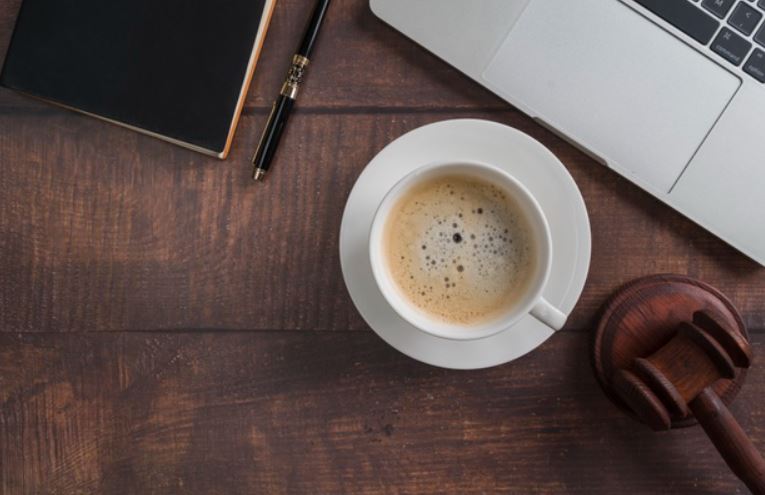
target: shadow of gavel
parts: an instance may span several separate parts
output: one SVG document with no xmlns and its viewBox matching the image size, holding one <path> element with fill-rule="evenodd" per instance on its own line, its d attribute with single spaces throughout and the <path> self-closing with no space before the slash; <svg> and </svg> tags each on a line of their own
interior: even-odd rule
<svg viewBox="0 0 765 495">
<path fill-rule="evenodd" d="M 656 431 L 670 429 L 673 418 L 686 418 L 693 414 L 730 468 L 754 494 L 765 495 L 765 461 L 726 406 L 712 388 L 719 379 L 734 379 L 736 368 L 748 368 L 751 363 L 751 349 L 749 344 L 739 333 L 730 330 L 710 313 L 696 311 L 691 322 L 684 322 L 678 325 L 673 337 L 664 345 L 648 357 L 634 359 L 629 369 L 619 369 L 613 374 L 611 387 L 638 417 Z"/>
</svg>

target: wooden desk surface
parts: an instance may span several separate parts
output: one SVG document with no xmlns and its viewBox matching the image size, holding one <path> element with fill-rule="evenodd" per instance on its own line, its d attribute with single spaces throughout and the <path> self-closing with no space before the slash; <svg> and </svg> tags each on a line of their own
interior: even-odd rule
<svg viewBox="0 0 765 495">
<path fill-rule="evenodd" d="M 220 162 L 129 131 L 0 90 L 0 493 L 9 494 L 455 493 L 708 494 L 746 493 L 698 428 L 656 435 L 626 417 L 605 399 L 591 374 L 587 351 L 589 332 L 598 307 L 612 290 L 634 277 L 660 272 L 684 273 L 716 285 L 738 305 L 751 331 L 756 358 L 765 359 L 765 270 L 595 162 L 375 19 L 364 0 L 335 0 L 301 100 L 270 179 L 259 187 L 250 182 L 249 158 L 302 27 L 309 0 L 280 0 L 229 160 Z M 484 371 L 458 372 L 433 368 L 408 359 L 383 343 L 361 320 L 344 288 L 338 260 L 338 232 L 344 201 L 364 165 L 389 141 L 422 124 L 457 117 L 485 118 L 517 127 L 550 147 L 572 172 L 588 204 L 593 230 L 592 266 L 586 289 L 566 329 L 535 352 L 511 364 Z M 765 366 L 755 366 L 733 410 L 760 450 L 765 452 Z M 21 0 L 0 1 L 0 42 L 4 54 Z"/>
</svg>

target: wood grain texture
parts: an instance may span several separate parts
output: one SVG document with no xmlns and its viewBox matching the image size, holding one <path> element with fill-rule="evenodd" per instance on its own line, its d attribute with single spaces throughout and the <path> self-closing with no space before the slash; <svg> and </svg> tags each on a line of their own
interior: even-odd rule
<svg viewBox="0 0 765 495">
<path fill-rule="evenodd" d="M 716 447 L 718 451 L 731 469 L 745 484 L 754 495 L 765 495 L 765 460 L 732 414 L 711 388 L 707 386 L 689 405 L 696 418 Z"/>
<path fill-rule="evenodd" d="M 690 350 L 685 346 L 668 348 L 668 342 L 682 343 L 686 340 L 673 340 L 687 323 L 695 322 L 715 335 L 736 358 L 737 367 L 749 368 L 751 364 L 747 331 L 734 305 L 712 287 L 697 280 L 682 276 L 652 275 L 635 280 L 618 289 L 603 307 L 594 329 L 591 353 L 595 377 L 616 404 L 630 409 L 655 430 L 684 427 L 696 423 L 689 415 L 687 401 L 715 380 L 715 390 L 727 404 L 734 399 L 746 377 L 746 371 L 736 371 L 730 361 L 730 380 L 718 380 L 719 372 L 695 344 Z M 670 380 L 670 369 L 682 376 L 676 383 Z M 713 372 L 709 380 L 705 381 L 705 364 Z M 686 351 L 699 361 L 684 359 Z M 694 393 L 687 388 L 693 385 L 697 387 Z"/>
<path fill-rule="evenodd" d="M 743 383 L 750 365 L 751 347 L 741 320 L 732 305 L 712 288 L 692 279 L 658 276 L 641 279 L 619 291 L 606 305 L 592 343 L 593 368 L 600 384 L 618 406 L 623 407 L 654 431 L 664 431 L 688 424 L 691 419 L 697 420 L 730 468 L 755 495 L 765 495 L 765 461 L 727 407 Z M 603 372 L 607 367 L 613 370 L 610 377 Z"/>
<path fill-rule="evenodd" d="M 753 336 L 755 364 L 733 411 L 760 450 L 765 449 L 764 372 L 756 364 L 765 340 L 765 270 L 598 164 L 374 18 L 364 0 L 334 0 L 300 102 L 267 183 L 251 184 L 249 159 L 302 27 L 311 0 L 279 0 L 229 161 L 221 162 L 0 89 L 0 490 L 1 494 L 430 493 L 636 493 L 746 493 L 698 429 L 654 436 L 610 404 L 592 378 L 587 354 L 589 331 L 599 306 L 612 291 L 634 277 L 661 272 L 683 273 L 715 285 L 737 305 Z M 585 291 L 564 332 L 518 363 L 480 372 L 452 372 L 421 365 L 393 351 L 370 331 L 354 309 L 343 285 L 337 252 L 340 219 L 346 197 L 363 167 L 384 145 L 405 132 L 430 122 L 463 117 L 486 118 L 516 127 L 546 144 L 565 164 L 583 191 L 593 226 L 593 263 Z M 21 0 L 0 1 L 0 54 L 5 51 Z"/>
<path fill-rule="evenodd" d="M 517 127 L 547 144 L 568 167 L 585 195 L 593 226 L 593 265 L 586 290 L 568 328 L 586 329 L 602 300 L 621 283 L 649 272 L 685 273 L 716 285 L 742 309 L 746 323 L 756 331 L 765 327 L 765 270 L 596 163 L 515 110 L 489 109 L 480 89 L 460 97 L 450 89 L 475 85 L 374 19 L 365 2 L 339 0 L 330 12 L 328 28 L 317 52 L 315 67 L 268 182 L 261 188 L 250 183 L 248 162 L 266 115 L 258 95 L 271 99 L 283 71 L 276 60 L 286 60 L 301 23 L 290 14 L 308 5 L 307 1 L 289 0 L 279 3 L 256 80 L 249 101 L 264 111 L 244 115 L 228 162 L 218 162 L 135 133 L 0 90 L 10 100 L 0 100 L 0 284 L 0 329 L 7 331 L 59 331 L 204 328 L 333 330 L 365 328 L 343 288 L 336 249 L 343 203 L 363 166 L 390 140 L 420 125 L 448 118 L 467 117 L 487 118 Z M 18 3 L 4 2 L 0 25 L 8 32 Z M 356 102 L 352 88 L 372 88 Z"/>
<path fill-rule="evenodd" d="M 365 328 L 346 293 L 340 273 L 337 242 L 344 201 L 362 168 L 388 141 L 420 125 L 452 117 L 484 117 L 512 125 L 541 140 L 561 158 L 579 184 L 590 212 L 593 232 L 593 262 L 587 286 L 568 328 L 586 330 L 606 296 L 626 280 L 653 272 L 684 273 L 716 285 L 738 305 L 750 329 L 765 328 L 765 272 L 731 248 L 519 114 L 468 112 L 432 114 L 314 113 L 301 107 L 294 117 L 270 179 L 260 186 L 250 183 L 248 161 L 265 115 L 244 117 L 231 159 L 223 163 L 90 118 L 59 110 L 0 116 L 0 252 L 3 276 L 0 282 L 1 328 L 6 331 L 60 331 L 203 328 L 336 330 Z"/>
<path fill-rule="evenodd" d="M 670 494 L 746 494 L 745 488 L 730 474 L 700 428 L 654 434 L 616 409 L 602 394 L 589 368 L 587 334 L 559 333 L 538 350 L 515 363 L 485 371 L 453 372 L 416 363 L 391 349 L 370 332 L 316 333 L 295 332 L 202 334 L 32 334 L 0 336 L 0 492 L 11 494 L 63 493 L 228 494 L 246 493 L 463 494 L 483 493 Z M 765 410 L 760 399 L 765 382 L 765 368 L 754 368 L 732 410 L 757 447 L 765 448 Z M 755 336 L 755 353 L 762 353 L 765 335 Z"/>
</svg>

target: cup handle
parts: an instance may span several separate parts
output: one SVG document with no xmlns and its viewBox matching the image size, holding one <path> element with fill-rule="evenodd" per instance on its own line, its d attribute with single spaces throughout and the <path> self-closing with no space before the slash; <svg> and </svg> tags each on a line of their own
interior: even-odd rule
<svg viewBox="0 0 765 495">
<path fill-rule="evenodd" d="M 563 328 L 568 317 L 542 297 L 531 310 L 531 315 L 554 330 L 557 331 Z"/>
</svg>

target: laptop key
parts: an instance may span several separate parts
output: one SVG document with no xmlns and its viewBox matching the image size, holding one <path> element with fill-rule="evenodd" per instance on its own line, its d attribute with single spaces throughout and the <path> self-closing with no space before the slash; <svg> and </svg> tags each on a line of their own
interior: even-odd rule
<svg viewBox="0 0 765 495">
<path fill-rule="evenodd" d="M 710 41 L 719 27 L 720 23 L 702 11 L 696 6 L 686 0 L 635 0 L 635 2 L 653 13 L 678 29 L 690 37 L 705 45 Z"/>
<path fill-rule="evenodd" d="M 760 82 L 765 83 L 765 52 L 756 48 L 744 66 L 744 71 L 756 79 Z"/>
<path fill-rule="evenodd" d="M 702 5 L 705 9 L 722 19 L 726 17 L 730 10 L 733 6 L 736 0 L 703 0 Z"/>
<path fill-rule="evenodd" d="M 711 48 L 713 51 L 727 60 L 731 63 L 737 66 L 741 64 L 748 53 L 752 45 L 746 40 L 727 28 L 723 28 L 712 43 Z"/>
<path fill-rule="evenodd" d="M 763 25 L 754 37 L 755 42 L 763 46 L 765 46 L 765 25 Z"/>
<path fill-rule="evenodd" d="M 752 7 L 744 3 L 739 3 L 734 10 L 731 16 L 728 20 L 728 23 L 745 35 L 750 35 L 758 25 L 763 16 L 761 13 Z"/>
</svg>

